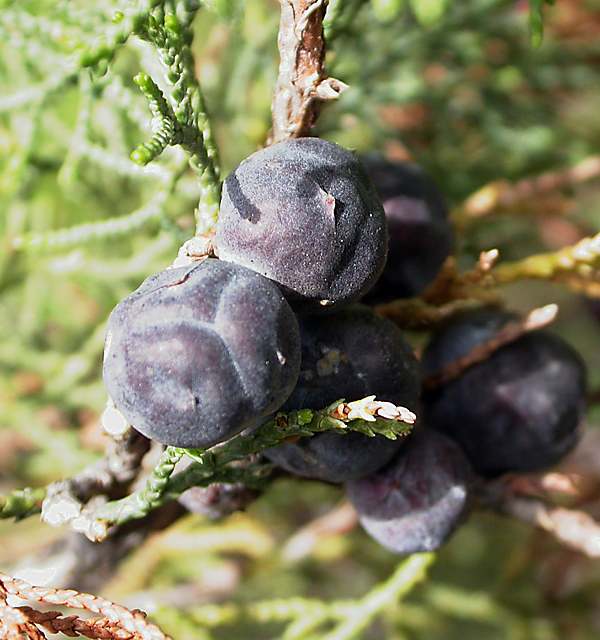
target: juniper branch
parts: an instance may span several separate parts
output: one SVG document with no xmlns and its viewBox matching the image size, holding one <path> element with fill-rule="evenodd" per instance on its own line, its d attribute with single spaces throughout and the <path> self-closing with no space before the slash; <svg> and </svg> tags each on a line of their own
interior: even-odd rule
<svg viewBox="0 0 600 640">
<path fill-rule="evenodd" d="M 189 487 L 196 485 L 212 475 L 215 470 L 230 463 L 261 452 L 276 445 L 289 438 L 308 437 L 321 432 L 332 430 L 342 433 L 354 431 L 370 436 L 381 435 L 391 439 L 406 435 L 411 431 L 414 415 L 409 412 L 390 418 L 377 413 L 369 415 L 369 404 L 373 402 L 374 396 L 348 404 L 340 402 L 318 411 L 306 409 L 285 414 L 280 414 L 251 433 L 238 435 L 222 445 L 207 451 L 187 450 L 196 462 L 172 478 L 167 489 L 168 494 L 176 496 Z M 349 407 L 349 413 L 344 413 Z M 383 405 L 388 403 L 374 403 Z"/>
<path fill-rule="evenodd" d="M 93 45 L 86 47 L 77 57 L 65 59 L 59 71 L 47 80 L 38 86 L 28 88 L 12 95 L 6 96 L 0 100 L 0 112 L 16 109 L 40 100 L 44 100 L 67 85 L 76 82 L 82 69 L 94 67 L 100 63 L 108 63 L 113 59 L 119 49 L 135 31 L 142 29 L 152 10 L 161 0 L 144 0 L 136 7 L 119 13 L 120 17 L 116 24 Z"/>
<path fill-rule="evenodd" d="M 454 315 L 463 311 L 474 309 L 482 305 L 482 301 L 475 299 L 458 299 L 439 305 L 429 304 L 421 298 L 408 298 L 395 300 L 390 302 L 377 305 L 374 310 L 377 314 L 390 319 L 403 328 L 417 331 L 422 330 L 426 331 L 446 321 Z"/>
<path fill-rule="evenodd" d="M 200 178 L 201 195 L 197 213 L 197 229 L 203 233 L 215 225 L 220 197 L 220 185 L 214 165 L 209 155 L 202 132 L 197 126 L 180 120 L 155 82 L 148 74 L 140 73 L 134 79 L 148 101 L 152 113 L 157 124 L 155 133 L 151 140 L 139 146 L 130 156 L 135 162 L 144 165 L 151 161 L 169 145 L 181 145 L 190 155 L 190 164 Z"/>
<path fill-rule="evenodd" d="M 435 559 L 435 555 L 431 553 L 417 554 L 410 557 L 401 564 L 387 581 L 378 586 L 357 603 L 350 616 L 325 636 L 322 640 L 350 640 L 357 637 L 360 632 L 365 629 L 375 616 L 383 609 L 396 603 L 407 594 L 421 581 L 425 578 L 427 570 Z"/>
<path fill-rule="evenodd" d="M 600 177 L 600 156 L 595 155 L 587 157 L 570 168 L 549 171 L 537 176 L 525 178 L 514 183 L 504 180 L 495 181 L 485 185 L 474 193 L 458 208 L 452 214 L 453 222 L 461 228 L 476 220 L 495 213 L 510 211 L 521 211 L 520 205 L 526 202 L 538 199 L 542 195 L 556 192 Z"/>
<path fill-rule="evenodd" d="M 176 103 L 175 114 L 179 122 L 191 126 L 196 126 L 201 132 L 211 165 L 210 170 L 214 173 L 215 179 L 219 178 L 218 152 L 214 139 L 201 88 L 196 79 L 194 68 L 194 62 L 190 47 L 193 36 L 191 25 L 200 4 L 197 0 L 172 0 L 166 3 L 168 9 L 162 12 L 162 32 L 157 28 L 157 37 L 154 41 L 157 46 L 160 57 L 167 70 L 167 79 L 173 86 L 172 96 Z"/>
<path fill-rule="evenodd" d="M 40 512 L 42 503 L 46 495 L 46 488 L 41 488 L 34 489 L 28 488 L 20 490 L 16 490 L 5 496 L 0 496 L 0 519 L 5 519 L 14 518 L 18 520 Z"/>
<path fill-rule="evenodd" d="M 158 87 L 147 74 L 141 73 L 134 77 L 134 81 L 147 99 L 150 110 L 155 122 L 154 128 L 155 132 L 150 140 L 138 146 L 131 154 L 131 159 L 138 164 L 144 166 L 160 155 L 168 145 L 174 144 L 175 138 L 175 116 L 166 99 Z"/>
<path fill-rule="evenodd" d="M 218 152 L 205 102 L 203 93 L 194 73 L 194 62 L 190 47 L 192 39 L 191 25 L 196 11 L 200 3 L 195 0 L 179 1 L 174 3 L 177 13 L 171 13 L 166 15 L 165 22 L 167 30 L 167 45 L 169 49 L 175 47 L 179 52 L 179 56 L 175 56 L 173 61 L 169 66 L 170 58 L 163 60 L 169 67 L 168 78 L 175 82 L 175 89 L 179 84 L 191 98 L 192 102 L 194 121 L 189 123 L 196 125 L 201 133 L 210 163 L 210 169 L 214 175 L 214 179 L 218 180 L 220 174 Z"/>
<path fill-rule="evenodd" d="M 263 465 L 244 467 L 230 466 L 234 462 L 248 458 L 278 444 L 287 438 L 309 436 L 328 430 L 335 430 L 341 433 L 356 431 L 368 436 L 380 435 L 393 439 L 407 434 L 416 418 L 412 412 L 385 402 L 376 402 L 374 395 L 351 403 L 338 402 L 320 411 L 306 409 L 279 415 L 251 433 L 243 433 L 209 450 L 186 450 L 168 447 L 143 489 L 122 499 L 97 506 L 92 505 L 82 511 L 73 508 L 72 520 L 78 531 L 84 532 L 90 539 L 99 540 L 106 536 L 110 527 L 143 517 L 166 502 L 177 498 L 186 490 L 194 486 L 207 486 L 214 483 L 247 483 L 252 487 L 260 488 L 261 483 L 272 467 Z M 175 462 L 185 453 L 195 460 L 188 468 L 171 478 Z"/>
<path fill-rule="evenodd" d="M 311 633 L 327 623 L 335 622 L 336 626 L 324 636 L 318 635 L 325 640 L 349 640 L 357 637 L 386 607 L 393 606 L 404 597 L 422 580 L 435 559 L 435 555 L 431 553 L 413 555 L 400 564 L 388 579 L 377 585 L 361 599 L 324 601 L 316 598 L 295 597 L 260 601 L 242 605 L 228 603 L 220 606 L 214 605 L 201 605 L 181 613 L 202 627 L 210 629 L 233 623 L 241 619 L 250 619 L 260 623 L 289 623 L 282 637 L 287 640 L 314 637 Z M 170 609 L 156 611 L 156 616 L 159 620 L 169 613 Z"/>
<path fill-rule="evenodd" d="M 103 239 L 127 235 L 151 222 L 159 220 L 165 215 L 165 206 L 176 185 L 182 174 L 181 167 L 178 170 L 171 172 L 169 180 L 163 189 L 155 194 L 150 201 L 137 210 L 125 215 L 111 218 L 93 223 L 84 223 L 63 229 L 59 229 L 43 233 L 32 233 L 15 238 L 12 243 L 12 248 L 21 251 L 50 251 L 68 248 Z"/>
<path fill-rule="evenodd" d="M 143 30 L 151 12 L 163 0 L 144 0 L 139 2 L 137 7 L 119 11 L 114 15 L 114 25 L 110 31 L 101 38 L 99 42 L 85 50 L 80 56 L 78 62 L 80 68 L 92 67 L 103 61 L 110 62 L 120 46 L 126 43 L 131 34 Z"/>
<path fill-rule="evenodd" d="M 169 144 L 181 144 L 191 155 L 190 164 L 199 176 L 202 189 L 197 215 L 197 234 L 206 233 L 212 229 L 216 221 L 220 192 L 218 153 L 201 88 L 195 76 L 194 62 L 190 47 L 193 37 L 191 25 L 200 3 L 195 0 L 171 0 L 155 8 L 150 15 L 144 29 L 139 31 L 140 36 L 154 45 L 165 69 L 172 109 L 158 88 L 149 85 L 146 78 L 140 76 L 136 81 L 148 99 L 155 118 L 160 122 L 152 139 L 137 149 L 132 156 L 135 161 L 145 164 L 155 157 Z"/>
<path fill-rule="evenodd" d="M 492 271 L 494 282 L 500 284 L 510 283 L 523 279 L 539 279 L 550 280 L 557 279 L 566 274 L 580 274 L 584 276 L 591 270 L 600 267 L 600 232 L 594 236 L 584 238 L 572 246 L 568 246 L 555 252 L 533 255 L 521 260 L 501 264 Z"/>
<path fill-rule="evenodd" d="M 325 36 L 327 41 L 332 41 L 349 29 L 355 19 L 358 12 L 363 6 L 367 4 L 368 0 L 330 0 L 328 9 L 323 23 Z"/>
<path fill-rule="evenodd" d="M 177 464 L 184 454 L 184 450 L 169 446 L 164 451 L 157 465 L 146 482 L 143 489 L 116 503 L 121 505 L 121 513 L 118 519 L 121 523 L 145 515 L 161 504 L 170 478 Z M 101 519 L 104 508 L 98 513 Z"/>
</svg>

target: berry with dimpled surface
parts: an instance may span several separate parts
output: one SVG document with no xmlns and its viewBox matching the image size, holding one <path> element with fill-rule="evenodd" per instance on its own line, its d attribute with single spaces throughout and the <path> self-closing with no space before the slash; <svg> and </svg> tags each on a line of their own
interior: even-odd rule
<svg viewBox="0 0 600 640">
<path fill-rule="evenodd" d="M 253 426 L 281 406 L 291 392 L 297 380 L 300 363 L 300 340 L 296 317 L 276 285 L 254 272 L 235 264 L 209 259 L 198 264 L 166 270 L 145 280 L 140 287 L 116 307 L 109 318 L 104 363 L 104 378 L 108 391 L 116 406 L 139 432 L 164 444 L 185 447 L 209 447 Z"/>
<path fill-rule="evenodd" d="M 423 398 L 423 411 L 427 425 L 445 433 L 459 442 L 476 470 L 483 475 L 493 477 L 506 472 L 539 470 L 553 465 L 574 447 L 579 438 L 585 407 L 586 369 L 580 357 L 563 339 L 544 331 L 534 331 L 495 351 L 484 361 L 468 368 L 455 379 L 425 392 Z M 494 336 L 513 315 L 488 308 L 459 315 L 433 337 L 423 356 L 424 375 L 433 375 Z"/>
<path fill-rule="evenodd" d="M 377 156 L 368 156 L 363 159 L 365 166 L 377 189 L 382 201 L 386 216 L 389 236 L 388 256 L 385 268 L 377 283 L 365 299 L 370 302 L 384 302 L 392 299 L 418 295 L 433 281 L 453 247 L 453 232 L 448 217 L 448 210 L 442 195 L 430 177 L 417 165 L 405 162 L 391 162 Z"/>
<path fill-rule="evenodd" d="M 473 476 L 469 463 L 457 444 L 445 436 L 429 429 L 423 429 L 415 434 L 389 465 L 374 474 L 348 484 L 347 488 L 348 496 L 358 513 L 361 524 L 368 534 L 384 547 L 396 553 L 405 554 L 432 551 L 440 547 L 450 536 L 468 513 L 470 488 Z"/>
<path fill-rule="evenodd" d="M 387 248 L 387 232 L 382 205 L 371 181 L 355 155 L 333 143 L 316 138 L 300 138 L 279 143 L 256 152 L 241 163 L 225 180 L 218 224 L 216 242 L 220 258 L 240 264 L 256 271 L 280 284 L 288 298 L 298 310 L 310 311 L 330 310 L 357 299 L 366 293 L 378 278 L 385 264 Z"/>
<path fill-rule="evenodd" d="M 378 400 L 387 401 L 415 410 L 419 391 L 418 367 L 414 355 L 397 327 L 389 321 L 377 316 L 367 307 L 356 305 L 334 315 L 304 317 L 300 322 L 302 345 L 302 364 L 298 383 L 282 410 L 306 408 L 321 409 L 341 398 L 354 400 L 375 394 Z M 366 475 L 386 464 L 403 444 L 403 439 L 390 440 L 382 436 L 369 437 L 358 433 L 339 434 L 328 432 L 280 445 L 266 452 L 268 458 L 289 472 L 302 476 L 337 483 Z"/>
</svg>

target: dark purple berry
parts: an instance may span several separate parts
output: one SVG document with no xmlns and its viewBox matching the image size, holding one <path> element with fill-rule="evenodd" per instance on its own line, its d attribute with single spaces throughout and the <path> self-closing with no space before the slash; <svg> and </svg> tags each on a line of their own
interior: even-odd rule
<svg viewBox="0 0 600 640">
<path fill-rule="evenodd" d="M 469 463 L 456 443 L 433 430 L 423 429 L 415 434 L 389 465 L 374 474 L 348 484 L 347 488 L 348 496 L 358 513 L 361 524 L 368 534 L 384 547 L 396 553 L 403 554 L 431 551 L 440 547 L 450 536 L 469 511 L 469 488 L 473 477 Z"/>
<path fill-rule="evenodd" d="M 297 380 L 300 361 L 300 344 L 297 320 L 278 288 L 273 283 L 252 271 L 230 263 L 210 259 L 193 266 L 169 269 L 146 279 L 140 287 L 116 307 L 109 318 L 104 365 L 104 378 L 108 391 L 116 406 L 138 431 L 161 443 L 184 447 L 210 447 L 257 423 L 278 408 L 287 399 Z"/>
<path fill-rule="evenodd" d="M 416 360 L 400 331 L 393 323 L 377 316 L 367 307 L 356 305 L 337 314 L 322 316 L 309 316 L 301 319 L 302 359 L 301 371 L 297 385 L 282 409 L 289 410 L 304 408 L 322 409 L 338 399 L 355 400 L 374 394 L 379 399 L 416 410 L 419 387 L 418 369 Z M 340 434 L 328 432 L 275 447 L 266 453 L 268 458 L 289 472 L 303 476 L 337 483 L 366 475 L 386 464 L 402 445 L 402 439 L 390 440 L 382 436 L 370 437 L 358 433 Z"/>
<path fill-rule="evenodd" d="M 214 483 L 206 487 L 195 486 L 183 492 L 178 499 L 179 503 L 192 513 L 200 515 L 212 520 L 221 519 L 237 511 L 243 510 L 258 497 L 258 492 L 246 486 L 242 483 Z"/>
<path fill-rule="evenodd" d="M 586 371 L 580 356 L 561 338 L 543 331 L 528 334 L 494 352 L 488 359 L 465 370 L 458 378 L 425 393 L 423 399 L 425 421 L 429 426 L 445 433 L 460 443 L 474 467 L 480 474 L 492 477 L 506 472 L 537 470 L 552 466 L 574 447 L 578 440 L 585 408 Z M 424 375 L 433 375 L 495 335 L 512 316 L 491 308 L 459 315 L 434 337 L 424 352 L 423 361 Z"/>
<path fill-rule="evenodd" d="M 258 151 L 242 162 L 225 180 L 217 231 L 217 244 L 220 257 L 254 270 L 280 284 L 297 309 L 311 311 L 329 309 L 356 300 L 372 286 L 384 267 L 387 248 L 387 235 L 384 212 L 375 190 L 363 167 L 354 154 L 330 142 L 316 138 L 302 138 L 283 142 Z"/>
<path fill-rule="evenodd" d="M 453 232 L 448 217 L 448 210 L 442 195 L 430 177 L 418 165 L 402 162 L 391 162 L 379 157 L 367 156 L 364 160 L 365 166 L 376 187 L 381 198 L 387 219 L 389 238 L 387 263 L 380 278 L 367 297 L 368 302 L 383 302 L 396 298 L 415 296 L 422 292 L 434 279 L 453 247 Z"/>
</svg>

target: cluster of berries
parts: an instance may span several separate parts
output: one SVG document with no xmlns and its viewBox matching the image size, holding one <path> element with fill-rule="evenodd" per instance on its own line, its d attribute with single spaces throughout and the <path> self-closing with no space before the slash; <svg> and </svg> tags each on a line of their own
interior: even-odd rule
<svg viewBox="0 0 600 640">
<path fill-rule="evenodd" d="M 444 542 L 469 511 L 472 484 L 477 477 L 494 477 L 505 472 L 538 470 L 556 463 L 577 441 L 584 413 L 585 369 L 579 356 L 562 339 L 538 330 L 496 350 L 488 359 L 466 369 L 461 375 L 432 389 L 422 389 L 422 378 L 435 374 L 495 336 L 514 316 L 491 307 L 456 316 L 431 339 L 420 364 L 396 324 L 375 314 L 368 304 L 418 294 L 433 280 L 452 248 L 452 232 L 444 199 L 430 179 L 416 166 L 367 157 L 363 161 L 335 144 L 316 138 L 303 138 L 273 145 L 250 156 L 225 180 L 215 243 L 219 257 L 165 270 L 149 278 L 110 314 L 103 375 L 113 403 L 138 431 L 163 444 L 207 449 L 261 423 L 280 410 L 321 409 L 341 398 L 353 400 L 370 395 L 417 412 L 420 419 L 414 434 L 402 440 L 327 432 L 280 445 L 265 452 L 267 458 L 291 474 L 346 485 L 365 530 L 386 547 L 401 554 L 433 549 Z"/>
</svg>

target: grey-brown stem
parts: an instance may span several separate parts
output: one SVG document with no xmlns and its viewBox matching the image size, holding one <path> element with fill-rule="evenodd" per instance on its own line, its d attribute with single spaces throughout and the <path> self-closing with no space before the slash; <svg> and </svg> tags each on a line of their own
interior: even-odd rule
<svg viewBox="0 0 600 640">
<path fill-rule="evenodd" d="M 336 99 L 347 86 L 343 83 L 327 76 L 324 68 L 325 46 L 323 23 L 327 6 L 327 0 L 281 0 L 281 15 L 278 39 L 280 58 L 279 72 L 272 104 L 273 128 L 269 142 L 274 143 L 288 138 L 306 136 L 316 121 L 320 104 L 324 101 Z"/>
</svg>

